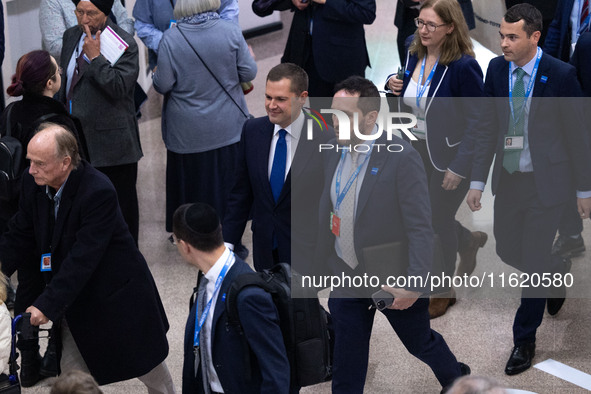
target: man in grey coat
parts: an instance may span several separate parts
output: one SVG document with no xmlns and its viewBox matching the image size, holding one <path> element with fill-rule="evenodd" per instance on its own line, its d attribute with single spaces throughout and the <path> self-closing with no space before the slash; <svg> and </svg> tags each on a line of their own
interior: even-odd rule
<svg viewBox="0 0 591 394">
<path fill-rule="evenodd" d="M 65 104 L 71 114 L 79 118 L 82 123 L 84 134 L 88 147 L 90 163 L 99 170 L 107 175 L 115 187 L 124 218 L 137 245 L 139 216 L 136 186 L 137 174 L 137 163 L 143 155 L 140 142 L 134 104 L 134 88 L 139 72 L 138 49 L 133 37 L 107 19 L 114 0 L 97 0 L 85 1 L 75 0 L 78 25 L 65 31 L 60 65 L 65 72 L 58 99 Z M 108 28 L 115 32 L 128 46 L 124 53 L 112 65 L 101 52 L 101 35 Z"/>
</svg>

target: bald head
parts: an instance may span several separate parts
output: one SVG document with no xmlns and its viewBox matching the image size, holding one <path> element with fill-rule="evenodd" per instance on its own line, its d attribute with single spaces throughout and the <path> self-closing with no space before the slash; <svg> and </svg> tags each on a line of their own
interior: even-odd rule
<svg viewBox="0 0 591 394">
<path fill-rule="evenodd" d="M 34 177 L 36 183 L 41 186 L 47 185 L 57 190 L 63 185 L 72 170 L 74 170 L 80 161 L 76 139 L 73 134 L 62 126 L 50 123 L 45 123 L 40 126 L 39 130 L 33 137 L 29 143 L 27 150 L 27 157 L 30 161 L 29 173 Z"/>
</svg>

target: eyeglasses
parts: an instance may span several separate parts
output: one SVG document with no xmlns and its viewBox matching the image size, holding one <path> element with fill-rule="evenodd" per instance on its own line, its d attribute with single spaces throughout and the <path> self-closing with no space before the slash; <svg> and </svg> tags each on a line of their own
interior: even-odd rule
<svg viewBox="0 0 591 394">
<path fill-rule="evenodd" d="M 174 233 L 168 238 L 171 243 L 171 244 L 175 245 L 175 246 L 179 244 L 179 241 L 181 241 L 180 237 L 179 239 Z"/>
<path fill-rule="evenodd" d="M 426 26 L 426 27 L 429 32 L 435 32 L 438 27 L 444 26 L 449 24 L 450 23 L 445 23 L 438 25 L 437 25 L 433 23 L 427 23 L 421 19 L 420 20 L 418 17 L 414 19 L 415 25 L 419 30 L 424 26 Z"/>
<path fill-rule="evenodd" d="M 93 19 L 97 17 L 101 12 L 99 11 L 85 11 L 77 9 L 75 11 L 78 17 L 82 17 L 85 15 L 89 17 L 87 18 Z"/>
<path fill-rule="evenodd" d="M 58 66 L 56 73 L 56 74 L 63 75 L 63 68 Z"/>
</svg>

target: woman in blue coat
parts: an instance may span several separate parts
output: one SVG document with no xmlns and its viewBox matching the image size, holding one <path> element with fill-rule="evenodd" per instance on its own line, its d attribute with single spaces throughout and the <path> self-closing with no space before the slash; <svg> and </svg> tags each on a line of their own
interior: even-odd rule
<svg viewBox="0 0 591 394">
<path fill-rule="evenodd" d="M 466 23 L 457 0 L 427 0 L 421 6 L 419 16 L 414 20 L 417 28 L 409 48 L 404 74 L 402 80 L 395 74 L 389 76 L 385 86 L 395 95 L 400 97 L 399 106 L 400 112 L 412 112 L 417 118 L 417 125 L 411 131 L 418 141 L 412 141 L 412 145 L 421 155 L 428 179 L 431 204 L 433 230 L 441 239 L 445 275 L 453 275 L 455 269 L 456 253 L 461 253 L 457 275 L 471 274 L 474 268 L 477 250 L 485 244 L 488 236 L 482 232 L 471 232 L 455 220 L 456 213 L 468 190 L 473 150 L 473 130 L 477 125 L 476 97 L 483 97 L 483 74 L 475 58 Z M 431 299 L 429 311 L 432 318 L 442 315 L 455 301 L 454 288 L 438 291 L 439 295 Z"/>
</svg>

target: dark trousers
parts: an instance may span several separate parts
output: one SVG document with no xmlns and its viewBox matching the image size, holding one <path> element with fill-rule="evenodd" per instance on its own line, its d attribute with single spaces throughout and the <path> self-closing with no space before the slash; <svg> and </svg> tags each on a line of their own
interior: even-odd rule
<svg viewBox="0 0 591 394">
<path fill-rule="evenodd" d="M 136 187 L 138 167 L 137 162 L 129 164 L 115 166 L 97 167 L 98 170 L 105 174 L 109 178 L 116 190 L 120 207 L 124 219 L 128 226 L 130 232 L 137 246 L 139 233 L 139 211 L 137 191 Z"/>
<path fill-rule="evenodd" d="M 376 309 L 367 309 L 371 304 L 371 300 L 366 298 L 338 298 L 333 291 L 328 303 L 332 317 L 335 339 L 332 392 L 337 394 L 344 393 L 363 393 L 367 373 L 369 354 L 369 345 Z M 408 351 L 430 367 L 442 386 L 446 386 L 452 383 L 461 373 L 459 364 L 443 338 L 440 334 L 430 328 L 430 323 L 428 311 L 428 299 L 418 299 L 412 307 L 402 311 L 386 309 L 382 312 Z"/>
<path fill-rule="evenodd" d="M 319 74 L 316 68 L 312 49 L 310 46 L 310 54 L 304 68 L 307 74 L 309 79 L 308 91 L 310 97 L 332 97 L 334 94 L 334 87 L 335 83 L 324 80 Z M 312 104 L 313 108 L 317 105 Z"/>
<path fill-rule="evenodd" d="M 537 273 L 554 273 L 563 271 L 562 260 L 559 256 L 551 256 L 551 248 L 564 208 L 564 204 L 548 207 L 542 204 L 538 197 L 533 173 L 515 173 L 511 175 L 503 170 L 495 200 L 494 213 L 494 231 L 497 253 L 502 261 L 528 274 Z M 548 289 L 528 287 L 523 289 L 521 305 L 517 311 L 514 322 L 513 332 L 515 345 L 534 342 L 537 328 L 541 323 L 543 316 L 545 303 L 548 296 Z"/>
<path fill-rule="evenodd" d="M 453 275 L 455 271 L 455 266 L 458 250 L 466 247 L 470 245 L 472 235 L 470 231 L 459 223 L 455 218 L 458 209 L 463 202 L 469 187 L 469 183 L 468 179 L 463 179 L 455 190 L 446 190 L 441 187 L 445 173 L 436 169 L 431 162 L 425 140 L 420 140 L 415 142 L 413 141 L 412 145 L 420 154 L 426 171 L 429 188 L 432 216 L 432 224 L 434 232 L 439 236 L 442 245 L 444 266 L 444 271 L 446 275 Z"/>
</svg>

